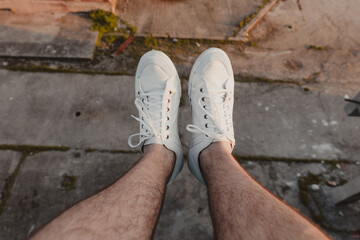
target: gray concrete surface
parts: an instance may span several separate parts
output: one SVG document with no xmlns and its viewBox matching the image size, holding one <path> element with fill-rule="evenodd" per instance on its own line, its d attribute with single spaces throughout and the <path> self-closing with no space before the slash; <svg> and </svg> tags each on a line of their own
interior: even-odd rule
<svg viewBox="0 0 360 240">
<path fill-rule="evenodd" d="M 248 15 L 256 11 L 257 7 L 261 4 L 261 0 L 251 1 L 242 0 L 216 1 L 213 0 L 209 1 L 204 0 L 198 1 L 158 1 L 136 0 L 131 1 L 123 0 L 119 0 L 116 10 L 117 14 L 131 24 L 137 27 L 137 33 L 141 35 L 150 33 L 154 36 L 166 36 L 188 38 L 204 38 L 219 39 L 223 40 L 226 36 L 230 37 L 234 35 L 234 31 L 242 19 Z"/>
<path fill-rule="evenodd" d="M 134 104 L 133 87 L 133 77 L 127 76 L 86 75 L 78 74 L 24 73 L 0 70 L 0 78 L 3 79 L 0 88 L 0 116 L 2 120 L 0 130 L 0 144 L 23 145 L 29 145 L 66 146 L 74 148 L 89 148 L 115 150 L 131 150 L 127 144 L 128 136 L 138 131 L 138 123 L 131 118 L 131 114 L 137 114 Z M 360 123 L 357 118 L 351 118 L 347 117 L 344 110 L 345 102 L 341 96 L 305 91 L 300 87 L 288 85 L 253 83 L 236 83 L 235 96 L 234 125 L 237 142 L 234 153 L 243 156 L 262 156 L 292 158 L 342 160 L 359 161 L 360 149 L 358 138 Z M 188 145 L 190 134 L 185 130 L 186 124 L 190 124 L 190 110 L 186 94 L 184 94 L 184 105 L 180 109 L 180 133 L 182 137 L 184 148 Z M 187 81 L 183 81 L 183 91 L 186 92 Z"/>
<path fill-rule="evenodd" d="M 358 239 L 359 228 L 360 201 L 334 207 L 330 193 L 340 185 L 359 176 L 360 172 L 359 119 L 346 117 L 344 96 L 354 97 L 360 89 L 359 72 L 360 66 L 358 1 L 335 1 L 286 0 L 279 3 L 251 33 L 255 47 L 233 44 L 220 44 L 231 59 L 236 77 L 234 124 L 237 143 L 234 152 L 244 168 L 265 187 L 317 223 L 336 240 Z M 133 77 L 55 73 L 31 73 L 0 70 L 0 172 L 1 204 L 5 203 L 0 219 L 0 239 L 25 239 L 63 211 L 114 182 L 132 166 L 140 156 L 127 146 L 127 136 L 138 131 L 138 125 L 129 115 L 137 113 L 133 101 Z M 216 4 L 212 1 L 137 1 L 119 1 L 117 10 L 121 17 L 137 27 L 139 35 L 149 30 L 155 36 L 168 34 L 173 37 L 222 38 L 231 33 L 242 17 L 254 10 L 261 1 L 226 1 Z M 213 235 L 205 188 L 192 177 L 185 165 L 179 177 L 168 187 L 163 208 L 155 234 L 155 239 L 212 239 Z M 66 35 L 66 46 L 81 52 L 81 56 L 91 56 L 95 36 L 86 34 L 74 35 L 73 31 L 89 24 L 84 21 L 78 26 L 59 15 L 53 15 L 54 23 L 44 22 L 45 14 L 30 20 L 24 18 L 14 23 L 6 12 L 0 12 L 0 30 L 4 30 L 10 24 L 18 26 L 11 33 L 16 45 L 36 56 L 59 57 L 67 56 L 81 58 L 78 52 L 64 48 L 52 53 L 53 47 L 46 48 L 48 42 L 54 43 Z M 0 67 L 35 66 L 81 70 L 134 73 L 138 60 L 136 55 L 126 51 L 115 58 L 110 57 L 106 53 L 87 63 L 70 59 L 66 61 L 52 59 L 0 58 Z M 197 56 L 208 47 L 218 43 L 196 45 L 183 47 L 188 50 L 172 52 L 171 46 L 163 50 L 175 55 L 175 64 L 182 78 L 187 77 Z M 189 104 L 185 93 L 179 116 L 181 138 L 186 153 L 190 135 L 184 128 L 190 121 Z M 76 180 L 74 185 L 62 185 L 66 176 Z M 0 48 L 5 35 L 10 31 L 0 31 Z M 182 79 L 183 93 L 187 90 L 187 79 Z M 77 44 L 85 39 L 86 44 L 84 49 Z M 19 162 L 25 150 L 26 156 L 23 163 Z M 4 50 L 15 52 L 9 44 Z M 49 147 L 65 146 L 64 150 Z M 307 49 L 312 44 L 319 49 Z M 263 83 L 249 83 L 255 80 Z M 10 179 L 15 179 L 13 186 Z"/>
<path fill-rule="evenodd" d="M 108 186 L 119 178 L 139 159 L 140 154 L 109 153 L 97 151 L 87 152 L 81 149 L 72 149 L 67 151 L 46 151 L 27 156 L 21 167 L 4 211 L 0 217 L 0 239 L 25 239 L 55 217 L 76 203 L 94 194 Z M 206 188 L 193 177 L 185 165 L 184 169 L 176 180 L 168 186 L 163 208 L 156 230 L 154 239 L 202 239 L 212 239 L 213 237 L 211 221 L 207 201 Z M 302 202 L 299 196 L 299 189 L 297 183 L 299 177 L 305 176 L 309 173 L 324 174 L 329 178 L 339 176 L 339 172 L 344 171 L 346 180 L 360 173 L 360 166 L 348 165 L 345 170 L 333 169 L 330 164 L 315 163 L 309 164 L 290 162 L 270 162 L 242 161 L 241 163 L 253 177 L 275 194 L 294 207 L 298 208 L 301 212 L 311 218 L 312 216 L 307 207 Z M 74 188 L 63 187 L 64 175 L 75 176 Z M 342 234 L 335 235 L 336 239 L 351 239 Z M 320 188 L 324 187 L 325 183 L 321 183 Z"/>
<path fill-rule="evenodd" d="M 0 56 L 25 57 L 68 58 L 91 59 L 94 51 L 98 33 L 90 30 L 88 20 L 73 14 L 55 13 L 57 14 L 45 13 L 40 13 L 35 17 L 31 14 L 20 14 L 4 11 L 0 11 Z"/>
</svg>

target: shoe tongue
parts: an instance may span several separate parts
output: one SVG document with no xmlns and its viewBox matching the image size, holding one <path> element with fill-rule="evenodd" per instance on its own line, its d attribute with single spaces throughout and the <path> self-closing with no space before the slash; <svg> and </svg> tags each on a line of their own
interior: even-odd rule
<svg viewBox="0 0 360 240">
<path fill-rule="evenodd" d="M 152 64 L 146 67 L 143 71 L 141 75 L 141 84 L 142 90 L 146 93 L 150 92 L 155 91 L 159 92 L 159 90 L 165 89 L 166 83 L 166 81 L 169 77 L 158 65 Z"/>
<path fill-rule="evenodd" d="M 212 61 L 207 65 L 203 71 L 203 75 L 206 80 L 206 83 L 208 88 L 219 89 L 225 89 L 226 87 L 226 83 L 229 76 L 225 67 L 220 61 Z"/>
</svg>

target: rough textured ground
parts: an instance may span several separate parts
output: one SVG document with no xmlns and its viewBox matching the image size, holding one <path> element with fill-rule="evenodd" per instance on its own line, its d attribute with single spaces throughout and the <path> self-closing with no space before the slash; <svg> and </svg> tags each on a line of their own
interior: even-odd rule
<svg viewBox="0 0 360 240">
<path fill-rule="evenodd" d="M 88 21 L 73 14 L 55 13 L 38 13 L 35 18 L 32 14 L 20 14 L 3 11 L 0 14 L 0 56 L 23 57 L 69 58 L 92 59 L 94 49 L 98 34 L 89 29 Z"/>
<path fill-rule="evenodd" d="M 244 43 L 201 39 L 145 38 L 137 37 L 133 43 L 116 57 L 110 55 L 124 40 L 119 38 L 111 44 L 103 41 L 96 51 L 92 60 L 9 57 L 0 57 L 0 163 L 1 210 L 0 215 L 0 239 L 25 239 L 67 208 L 108 186 L 123 174 L 139 159 L 140 155 L 127 146 L 127 137 L 139 129 L 129 114 L 137 114 L 133 105 L 133 77 L 140 55 L 151 49 L 160 49 L 172 58 L 181 77 L 183 92 L 187 90 L 187 79 L 192 65 L 201 51 L 213 46 L 225 49 L 232 62 L 236 80 L 234 121 L 236 140 L 235 156 L 245 169 L 269 190 L 318 224 L 335 239 L 359 239 L 360 201 L 335 206 L 331 198 L 333 189 L 360 176 L 359 118 L 346 117 L 343 96 L 352 97 L 360 90 L 359 69 L 359 21 L 357 1 L 332 1 L 288 0 L 279 2 L 251 33 L 251 43 Z M 260 2 L 242 0 L 237 3 L 248 8 L 238 8 L 234 1 L 225 1 L 216 7 L 210 0 L 207 5 L 186 1 L 143 1 L 149 5 L 144 12 L 135 5 L 141 1 L 120 1 L 123 5 L 118 5 L 119 14 L 138 28 L 138 35 L 150 30 L 156 35 L 162 31 L 178 37 L 207 36 L 222 39 L 236 27 L 237 21 L 257 7 Z M 180 175 L 167 189 L 164 205 L 155 234 L 155 239 L 213 239 L 212 228 L 207 201 L 206 188 L 194 179 L 185 165 Z M 180 132 L 185 153 L 190 135 L 184 129 L 190 121 L 189 104 L 185 93 L 180 108 Z M 71 28 L 71 21 L 64 20 L 64 25 L 49 25 L 47 32 L 56 35 L 60 26 Z M 164 17 L 178 16 L 184 22 L 158 20 L 159 12 L 165 12 Z M 128 14 L 134 10 L 139 17 L 137 22 Z M 0 11 L 0 19 L 6 19 L 9 13 Z M 200 13 L 207 12 L 207 21 Z M 216 14 L 219 6 L 223 10 Z M 7 21 L 0 21 L 2 27 Z M 192 16 L 192 11 L 200 12 Z"/>
<path fill-rule="evenodd" d="M 154 36 L 190 38 L 203 38 L 224 39 L 225 36 L 232 37 L 236 27 L 243 18 L 256 11 L 257 7 L 261 4 L 261 0 L 249 1 L 239 1 L 235 0 L 219 1 L 210 0 L 190 1 L 183 0 L 177 1 L 158 1 L 136 0 L 129 1 L 127 0 L 119 0 L 116 9 L 118 15 L 125 19 L 131 24 L 137 27 L 139 34 L 146 34 L 150 33 Z"/>
</svg>

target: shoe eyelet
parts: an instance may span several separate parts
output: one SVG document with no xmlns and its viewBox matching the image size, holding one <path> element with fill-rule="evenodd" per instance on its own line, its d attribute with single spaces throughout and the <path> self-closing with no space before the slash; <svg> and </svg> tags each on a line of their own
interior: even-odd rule
<svg viewBox="0 0 360 240">
<path fill-rule="evenodd" d="M 142 101 L 144 103 L 145 103 L 143 98 Z"/>
<path fill-rule="evenodd" d="M 168 127 L 167 125 L 166 130 L 169 130 L 169 126 Z"/>
<path fill-rule="evenodd" d="M 169 91 L 169 94 L 172 94 L 172 91 Z"/>
<path fill-rule="evenodd" d="M 206 135 L 204 136 L 208 137 L 210 136 Z"/>
<path fill-rule="evenodd" d="M 167 135 L 166 139 L 169 139 L 169 135 Z"/>
<path fill-rule="evenodd" d="M 167 112 L 171 111 L 169 110 L 171 109 L 167 108 Z"/>
<path fill-rule="evenodd" d="M 168 99 L 168 103 L 170 103 L 170 99 Z"/>
<path fill-rule="evenodd" d="M 144 125 L 142 123 L 141 127 L 143 130 Z"/>
<path fill-rule="evenodd" d="M 205 101 L 205 97 L 202 97 L 202 101 L 204 102 Z"/>
<path fill-rule="evenodd" d="M 169 119 L 171 118 L 167 117 L 167 121 L 171 120 Z"/>
<path fill-rule="evenodd" d="M 143 110 L 144 110 L 143 106 L 142 109 Z"/>
<path fill-rule="evenodd" d="M 141 117 L 142 120 L 144 120 L 144 117 Z"/>
<path fill-rule="evenodd" d="M 204 115 L 204 119 L 207 119 L 207 115 Z"/>
<path fill-rule="evenodd" d="M 138 91 L 138 95 L 140 95 L 140 91 Z"/>
<path fill-rule="evenodd" d="M 200 92 L 203 92 L 203 88 L 200 88 Z"/>
<path fill-rule="evenodd" d="M 205 127 L 208 128 L 208 124 L 206 122 Z"/>
<path fill-rule="evenodd" d="M 206 109 L 206 106 L 204 104 L 203 108 Z"/>
</svg>

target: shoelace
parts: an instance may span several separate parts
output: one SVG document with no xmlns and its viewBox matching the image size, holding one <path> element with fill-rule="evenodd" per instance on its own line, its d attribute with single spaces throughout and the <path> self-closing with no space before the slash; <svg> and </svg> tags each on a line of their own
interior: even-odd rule
<svg viewBox="0 0 360 240">
<path fill-rule="evenodd" d="M 161 122 L 167 119 L 165 118 L 161 118 L 162 109 L 163 103 L 168 101 L 162 100 L 164 92 L 162 90 L 161 92 L 143 93 L 138 93 L 139 98 L 135 98 L 135 104 L 139 112 L 139 115 L 143 115 L 142 119 L 136 117 L 132 115 L 131 116 L 140 123 L 142 128 L 145 129 L 145 133 L 137 133 L 129 136 L 128 141 L 129 146 L 135 148 L 142 144 L 145 141 L 155 136 L 161 138 Z M 132 143 L 132 139 L 137 136 L 139 136 L 139 141 L 136 145 Z"/>
<path fill-rule="evenodd" d="M 230 103 L 231 101 L 232 91 L 224 89 L 223 90 L 215 89 L 207 89 L 208 94 L 211 92 L 212 97 L 208 96 L 204 96 L 198 103 L 201 107 L 205 113 L 204 118 L 212 120 L 214 125 L 205 124 L 205 129 L 191 124 L 188 124 L 186 128 L 189 132 L 198 133 L 202 133 L 212 138 L 220 138 L 224 136 L 228 138 L 232 142 L 236 142 L 230 131 L 232 128 L 231 114 Z M 214 115 L 209 112 L 206 108 L 205 98 L 211 100 L 209 101 L 215 103 L 212 105 L 216 108 L 213 111 Z M 221 127 L 221 123 L 219 121 L 221 118 L 219 110 L 222 109 L 224 114 L 223 118 L 225 126 Z"/>
</svg>

